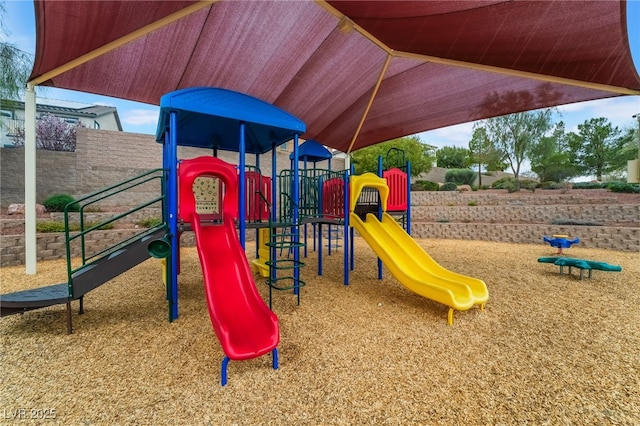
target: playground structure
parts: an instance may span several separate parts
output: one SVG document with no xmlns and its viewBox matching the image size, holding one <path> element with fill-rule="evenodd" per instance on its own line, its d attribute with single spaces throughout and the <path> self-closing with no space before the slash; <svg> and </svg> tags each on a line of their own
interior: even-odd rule
<svg viewBox="0 0 640 426">
<path fill-rule="evenodd" d="M 448 324 L 453 325 L 453 310 L 465 311 L 476 305 L 482 310 L 488 298 L 488 292 L 485 283 L 481 280 L 455 273 L 444 268 L 432 259 L 395 220 L 387 211 L 388 207 L 389 188 L 385 180 L 371 173 L 366 173 L 360 176 L 351 176 L 351 203 L 350 216 L 351 226 L 356 229 L 400 283 L 410 290 L 420 295 L 448 306 Z M 356 201 L 365 188 L 376 188 L 379 193 L 382 213 L 380 217 L 368 212 L 364 220 L 355 212 Z"/>
<path fill-rule="evenodd" d="M 272 151 L 272 181 L 275 181 L 275 154 L 277 145 L 293 140 L 295 158 L 298 147 L 298 135 L 306 130 L 304 123 L 281 109 L 249 96 L 223 89 L 202 87 L 179 90 L 162 96 L 160 106 L 160 116 L 156 140 L 163 144 L 163 167 L 167 172 L 165 221 L 168 225 L 167 234 L 158 244 L 168 248 L 156 251 L 159 257 L 167 256 L 166 278 L 170 322 L 178 318 L 179 233 L 193 229 L 201 265 L 209 314 L 216 335 L 225 354 L 221 364 L 221 385 L 227 383 L 227 367 L 229 360 L 245 360 L 272 352 L 274 369 L 278 368 L 277 346 L 280 339 L 278 318 L 260 298 L 245 252 L 245 236 L 248 223 L 261 226 L 266 216 L 270 231 L 278 228 L 287 228 L 287 246 L 293 253 L 291 282 L 294 289 L 299 289 L 299 260 L 298 209 L 294 203 L 290 223 L 276 223 L 275 211 L 269 200 L 276 200 L 275 185 L 270 188 L 259 172 L 246 174 L 245 155 L 252 153 L 256 155 L 256 166 L 259 167 L 259 155 Z M 188 160 L 177 159 L 178 145 L 212 149 L 212 155 Z M 238 151 L 238 167 L 215 158 L 218 150 Z M 270 265 L 270 276 L 267 282 L 271 286 L 279 280 L 277 265 Z M 268 244 L 274 258 L 276 246 L 271 237 Z M 297 199 L 298 189 L 294 179 L 293 199 Z M 297 161 L 293 172 L 297 176 Z M 248 185 L 253 192 L 247 192 Z"/>
<path fill-rule="evenodd" d="M 354 230 L 358 231 L 378 256 L 378 279 L 382 278 L 383 262 L 400 283 L 417 294 L 449 306 L 448 323 L 453 324 L 453 310 L 467 310 L 474 306 L 483 308 L 489 296 L 484 281 L 450 272 L 436 263 L 410 236 L 410 162 L 383 170 L 381 157 L 378 162 L 378 175 L 353 176 L 352 170 L 331 171 L 331 153 L 314 140 L 298 146 L 298 135 L 305 132 L 305 124 L 285 111 L 252 97 L 224 89 L 201 87 L 178 90 L 162 97 L 156 141 L 163 144 L 163 163 L 154 176 L 161 184 L 161 196 L 151 201 L 161 205 L 163 223 L 103 253 L 95 263 L 76 270 L 70 268 L 66 294 L 60 293 L 61 285 L 2 296 L 2 315 L 11 314 L 59 303 L 67 303 L 68 333 L 71 329 L 70 301 L 79 299 L 82 313 L 82 296 L 92 289 L 152 256 L 162 259 L 170 322 L 178 319 L 178 276 L 180 272 L 179 240 L 182 232 L 193 231 L 200 260 L 209 315 L 216 335 L 225 354 L 221 364 L 221 384 L 226 385 L 228 362 L 272 354 L 274 370 L 278 368 L 279 321 L 271 310 L 273 290 L 291 290 L 300 304 L 300 290 L 305 284 L 300 275 L 304 264 L 300 258 L 301 248 L 307 256 L 307 227 L 312 226 L 313 246 L 318 252 L 318 274 L 322 276 L 323 248 L 323 226 L 327 226 L 328 252 L 340 248 L 334 231 L 342 229 L 343 245 L 344 284 L 348 286 L 350 271 L 355 269 Z M 291 169 L 276 172 L 276 146 L 292 140 Z M 187 159 L 177 158 L 178 145 L 209 149 L 213 155 Z M 268 307 L 259 295 L 251 270 L 251 265 L 264 277 L 269 289 Z M 256 230 L 256 259 L 250 263 L 245 253 L 246 234 L 249 229 Z M 263 176 L 260 170 L 260 154 L 272 153 L 271 177 Z M 232 165 L 216 158 L 218 150 L 238 152 L 238 165 Z M 255 154 L 255 166 L 246 165 L 246 154 Z M 328 169 L 317 169 L 316 162 L 328 160 Z M 36 304 L 24 301 L 35 296 L 39 300 Z M 71 252 L 69 248 L 67 262 L 71 266 Z M 150 206 L 150 201 L 135 210 Z M 304 228 L 304 242 L 299 236 Z"/>
<path fill-rule="evenodd" d="M 556 255 L 563 255 L 563 248 L 570 248 L 574 244 L 579 243 L 579 238 L 577 238 L 570 240 L 568 235 L 562 235 L 558 234 L 551 237 L 543 236 L 543 241 L 554 247 L 558 249 Z"/>
<path fill-rule="evenodd" d="M 580 280 L 583 280 L 584 271 L 588 270 L 588 278 L 592 278 L 592 272 L 596 270 L 612 272 L 621 272 L 622 270 L 621 266 L 617 265 L 612 265 L 608 263 L 600 261 L 594 261 L 574 258 L 562 257 L 542 257 L 538 259 L 538 263 L 551 263 L 559 267 L 560 276 L 564 274 L 564 267 L 568 267 L 568 274 L 571 275 L 572 269 L 574 267 L 580 270 Z"/>
<path fill-rule="evenodd" d="M 387 158 L 378 157 L 378 175 L 369 173 L 359 176 L 353 175 L 353 171 L 335 172 L 328 170 L 308 169 L 307 160 L 299 174 L 300 183 L 299 216 L 301 224 L 318 226 L 318 232 L 314 231 L 314 250 L 318 238 L 318 275 L 322 275 L 323 250 L 322 245 L 322 225 L 343 226 L 344 249 L 344 284 L 348 286 L 350 271 L 355 269 L 355 259 L 353 247 L 354 230 L 357 230 L 378 256 L 378 279 L 382 279 L 382 264 L 386 265 L 396 279 L 407 288 L 417 294 L 449 306 L 448 324 L 453 325 L 453 314 L 455 310 L 465 311 L 476 305 L 482 310 L 488 298 L 486 284 L 481 280 L 448 271 L 433 260 L 410 236 L 411 219 L 410 196 L 410 163 L 404 161 L 404 152 L 394 149 L 387 153 Z M 291 171 L 282 171 L 280 177 L 287 176 L 279 182 L 282 191 L 292 187 Z M 292 199 L 281 192 L 281 210 Z M 393 159 L 390 154 L 395 154 L 395 165 Z M 286 207 L 281 215 L 286 215 Z M 328 245 L 330 255 L 332 245 Z M 387 169 L 382 168 L 386 161 Z"/>
</svg>

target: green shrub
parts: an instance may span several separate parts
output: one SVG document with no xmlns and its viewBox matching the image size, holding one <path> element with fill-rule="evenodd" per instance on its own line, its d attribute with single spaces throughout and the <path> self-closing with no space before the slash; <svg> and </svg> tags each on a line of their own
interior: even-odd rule
<svg viewBox="0 0 640 426">
<path fill-rule="evenodd" d="M 47 211 L 52 212 L 64 212 L 64 207 L 76 200 L 70 195 L 66 194 L 57 194 L 51 196 L 44 200 L 43 204 Z M 68 211 L 73 212 L 79 211 L 80 207 L 78 204 L 71 204 L 68 209 Z"/>
<path fill-rule="evenodd" d="M 606 184 L 601 183 L 597 182 L 575 182 L 577 183 L 573 183 L 573 188 L 576 189 L 601 189 L 606 187 Z"/>
<path fill-rule="evenodd" d="M 509 176 L 498 179 L 491 185 L 491 188 L 496 189 L 507 189 L 512 186 L 515 187 L 515 179 L 512 177 L 507 177 Z"/>
<path fill-rule="evenodd" d="M 478 202 L 474 200 L 475 201 L 470 201 L 466 204 L 469 206 L 477 206 L 478 204 Z"/>
<path fill-rule="evenodd" d="M 612 182 L 607 185 L 607 187 L 611 192 L 622 193 L 640 193 L 640 184 L 627 183 L 623 182 Z"/>
<path fill-rule="evenodd" d="M 507 189 L 508 193 L 512 193 L 517 191 L 518 189 L 518 188 L 515 183 L 515 181 L 512 183 L 508 183 L 505 185 L 505 189 Z"/>
<path fill-rule="evenodd" d="M 114 228 L 115 227 L 114 223 L 107 223 L 109 224 L 105 224 L 97 228 L 99 230 L 109 230 Z M 96 225 L 98 223 L 96 222 L 92 222 L 88 224 L 86 222 L 85 225 L 85 229 Z M 79 229 L 79 224 L 78 226 L 78 231 Z"/>
<path fill-rule="evenodd" d="M 45 221 L 47 222 L 36 222 L 36 231 L 40 233 L 44 233 L 63 232 L 65 231 L 65 227 L 63 222 Z"/>
<path fill-rule="evenodd" d="M 65 227 L 64 222 L 48 221 L 42 221 L 36 223 L 36 231 L 40 233 L 52 233 L 65 232 Z M 80 223 L 69 223 L 69 231 L 75 232 L 80 230 Z M 110 223 L 99 227 L 98 230 L 106 230 L 113 229 L 115 224 Z M 100 222 L 89 222 L 84 224 L 85 230 L 94 226 Z"/>
<path fill-rule="evenodd" d="M 456 191 L 457 189 L 457 185 L 453 182 L 445 182 L 439 189 L 439 191 Z"/>
<path fill-rule="evenodd" d="M 558 182 L 550 181 L 546 181 L 544 182 L 543 182 L 539 185 L 541 189 L 548 189 L 553 190 L 562 189 L 566 189 L 566 184 Z"/>
<path fill-rule="evenodd" d="M 415 184 L 420 186 L 425 191 L 438 191 L 439 187 L 438 183 L 430 181 L 424 180 L 416 180 Z"/>
<path fill-rule="evenodd" d="M 445 174 L 445 182 L 452 182 L 458 185 L 473 185 L 476 178 L 476 172 L 472 170 L 468 169 L 450 169 Z"/>
<path fill-rule="evenodd" d="M 558 219 L 553 219 L 551 223 L 554 225 L 573 226 L 603 226 L 603 223 L 597 222 L 590 220 L 576 219 L 572 219 L 556 218 Z"/>
<path fill-rule="evenodd" d="M 153 228 L 163 223 L 162 218 L 151 217 L 149 218 L 143 219 L 137 222 L 136 221 L 136 225 L 146 228 Z"/>
</svg>

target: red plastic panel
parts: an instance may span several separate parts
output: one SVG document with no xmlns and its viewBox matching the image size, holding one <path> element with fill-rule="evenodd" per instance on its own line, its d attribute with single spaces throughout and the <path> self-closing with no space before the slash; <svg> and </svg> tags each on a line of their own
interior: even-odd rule
<svg viewBox="0 0 640 426">
<path fill-rule="evenodd" d="M 223 211 L 234 218 L 238 218 L 238 181 L 236 167 L 219 159 L 214 157 L 203 156 L 192 159 L 182 160 L 179 165 L 178 172 L 179 199 L 178 212 L 179 219 L 186 222 L 190 221 L 192 215 L 196 214 L 196 202 L 193 191 L 193 184 L 196 178 L 202 176 L 211 176 L 219 178 L 224 185 L 224 188 L 220 188 L 218 200 L 219 212 L 209 215 L 199 215 L 204 219 L 220 219 Z"/>
<path fill-rule="evenodd" d="M 262 175 L 256 171 L 249 171 L 245 173 L 246 193 L 246 221 L 265 221 L 269 219 L 269 206 L 272 202 L 271 197 L 271 178 Z M 263 197 L 267 199 L 266 203 Z"/>
<path fill-rule="evenodd" d="M 387 211 L 406 211 L 408 203 L 407 196 L 408 198 L 407 190 L 407 174 L 396 168 L 394 168 L 383 172 L 383 177 L 386 178 L 389 189 L 389 196 L 387 204 Z"/>
<path fill-rule="evenodd" d="M 322 215 L 333 218 L 344 218 L 344 181 L 339 178 L 333 178 L 323 182 L 322 190 Z"/>
</svg>

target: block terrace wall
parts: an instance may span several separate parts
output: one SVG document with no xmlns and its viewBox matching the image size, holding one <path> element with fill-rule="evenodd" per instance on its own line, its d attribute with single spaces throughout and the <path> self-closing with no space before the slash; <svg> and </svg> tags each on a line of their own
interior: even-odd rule
<svg viewBox="0 0 640 426">
<path fill-rule="evenodd" d="M 502 224 L 480 223 L 442 223 L 421 222 L 412 224 L 412 237 L 417 238 L 452 239 L 465 240 L 476 240 L 506 242 L 518 244 L 543 244 L 542 235 L 565 234 L 580 238 L 579 247 L 608 249 L 640 253 L 640 228 L 618 227 L 568 226 L 559 226 L 539 224 Z M 0 267 L 24 265 L 24 236 L 0 236 Z M 37 261 L 60 259 L 66 257 L 64 234 L 37 234 Z M 98 251 L 139 232 L 134 230 L 114 230 L 110 231 L 97 231 L 88 242 L 88 249 Z M 184 232 L 181 238 L 181 246 L 190 247 L 195 245 L 193 232 Z M 252 241 L 255 235 L 254 230 L 247 230 L 247 241 Z M 247 245 L 247 253 L 253 253 L 253 245 Z"/>
<path fill-rule="evenodd" d="M 96 253 L 106 249 L 140 232 L 140 230 L 128 229 L 121 230 L 97 231 L 88 235 L 85 243 L 86 253 Z M 66 258 L 65 233 L 45 233 L 37 235 L 37 261 L 42 261 L 60 259 Z M 0 266 L 4 267 L 9 266 L 16 266 L 24 264 L 25 252 L 24 235 L 17 236 L 0 236 Z M 186 247 L 195 245 L 195 241 L 192 232 L 185 232 L 181 238 L 181 244 Z M 76 257 L 80 256 L 80 245 L 72 245 L 72 257 Z"/>
<path fill-rule="evenodd" d="M 640 227 L 640 205 L 624 204 L 600 205 L 539 205 L 467 206 L 414 206 L 412 212 L 412 220 L 418 222 L 479 222 L 502 223 L 537 223 L 550 224 L 555 220 L 565 219 L 579 221 L 587 221 L 595 224 L 632 223 Z"/>
<path fill-rule="evenodd" d="M 493 241 L 523 244 L 543 244 L 542 235 L 564 234 L 580 238 L 579 247 L 608 249 L 640 253 L 640 228 L 619 227 L 568 226 L 537 224 L 507 224 L 475 223 L 436 223 L 422 222 L 420 223 L 412 223 L 412 236 L 416 238 L 426 238 Z"/>
</svg>

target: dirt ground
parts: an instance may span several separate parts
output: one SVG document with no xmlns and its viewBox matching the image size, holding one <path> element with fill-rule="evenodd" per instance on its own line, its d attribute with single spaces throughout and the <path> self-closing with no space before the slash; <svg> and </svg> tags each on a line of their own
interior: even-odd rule
<svg viewBox="0 0 640 426">
<path fill-rule="evenodd" d="M 220 387 L 220 363 L 224 355 L 210 325 L 204 294 L 200 267 L 194 247 L 183 249 L 178 320 L 170 324 L 158 260 L 147 261 L 87 295 L 84 315 L 73 314 L 75 334 L 66 336 L 63 305 L 4 318 L 0 322 L 0 424 L 25 424 L 256 425 L 455 424 L 478 425 L 565 424 L 640 425 L 640 254 L 572 247 L 572 256 L 620 265 L 623 272 L 594 272 L 592 279 L 580 280 L 576 272 L 560 275 L 556 266 L 536 262 L 538 257 L 554 255 L 555 250 L 544 244 L 524 245 L 480 241 L 418 240 L 422 247 L 445 268 L 485 280 L 490 295 L 484 311 L 477 309 L 455 313 L 453 326 L 447 325 L 447 307 L 411 293 L 385 271 L 383 280 L 377 281 L 375 254 L 360 238 L 356 238 L 356 265 L 349 286 L 342 285 L 342 252 L 325 257 L 324 276 L 316 276 L 316 255 L 311 253 L 301 277 L 308 283 L 302 290 L 300 306 L 291 292 L 275 292 L 272 299 L 281 327 L 280 369 L 272 370 L 270 356 L 229 363 L 229 384 Z M 40 263 L 37 276 L 25 276 L 23 267 L 0 268 L 1 293 L 65 281 L 65 264 L 63 260 Z M 262 278 L 255 279 L 266 301 L 269 294 Z"/>
</svg>

